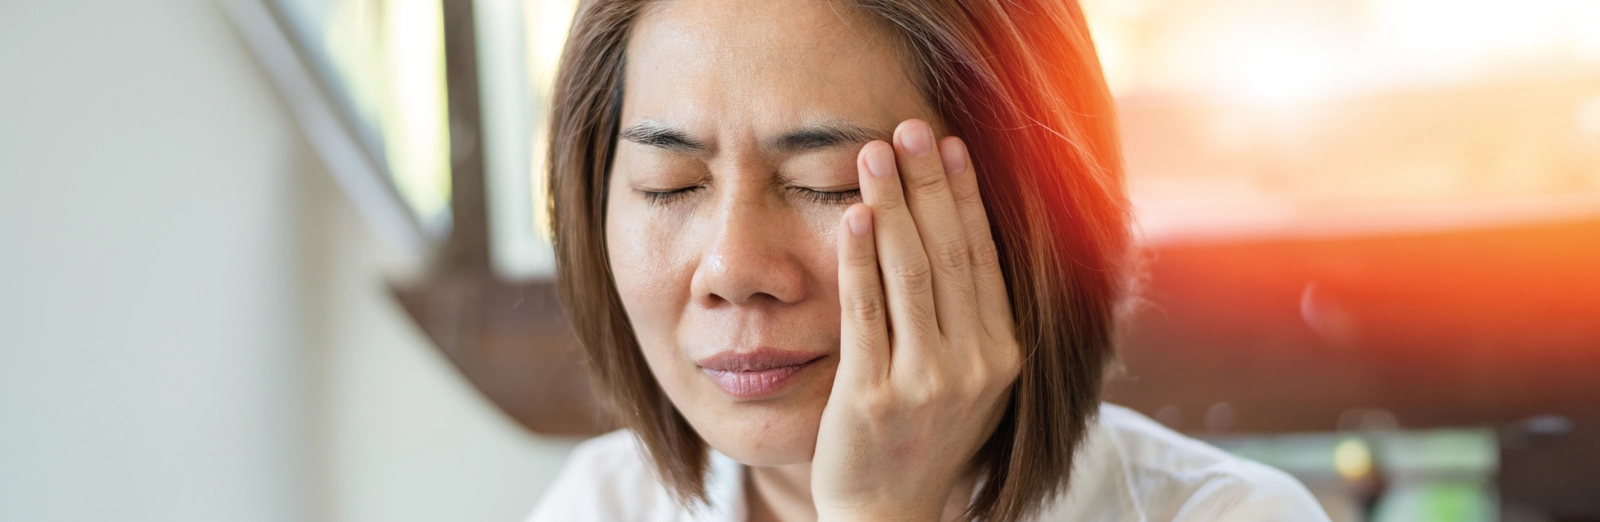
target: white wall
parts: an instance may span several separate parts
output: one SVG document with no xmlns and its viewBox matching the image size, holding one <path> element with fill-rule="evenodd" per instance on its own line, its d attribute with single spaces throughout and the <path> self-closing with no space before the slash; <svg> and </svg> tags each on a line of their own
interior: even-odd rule
<svg viewBox="0 0 1600 522">
<path fill-rule="evenodd" d="M 316 220 L 326 225 L 311 242 L 321 249 L 311 280 L 320 307 L 316 337 L 324 343 L 319 366 L 326 373 L 322 421 L 328 469 L 325 488 L 335 501 L 329 520 L 356 522 L 520 521 L 528 514 L 563 461 L 572 442 L 531 437 L 476 392 L 422 336 L 388 294 L 385 275 L 405 271 L 384 255 L 375 238 L 349 205 L 329 205 L 330 214 Z M 320 194 L 336 194 L 326 176 L 317 179 L 329 187 Z"/>
<path fill-rule="evenodd" d="M 389 298 L 382 283 L 397 268 L 326 176 L 262 74 L 217 7 L 204 0 L 7 0 L 0 3 L 0 521 L 336 521 L 367 522 L 516 520 L 533 505 L 568 445 L 528 437 L 484 401 L 424 341 Z"/>
<path fill-rule="evenodd" d="M 298 521 L 306 517 L 306 433 L 298 394 L 303 378 L 297 295 L 290 159 L 297 145 L 267 89 L 210 5 L 188 2 L 7 1 L 0 5 L 0 249 L 0 521 L 148 520 Z"/>
</svg>

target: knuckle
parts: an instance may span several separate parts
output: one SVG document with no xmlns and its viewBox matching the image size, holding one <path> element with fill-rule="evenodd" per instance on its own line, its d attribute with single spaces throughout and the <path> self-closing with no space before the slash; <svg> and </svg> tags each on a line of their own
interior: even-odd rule
<svg viewBox="0 0 1600 522">
<path fill-rule="evenodd" d="M 928 262 L 924 259 L 901 262 L 895 265 L 892 271 L 892 277 L 901 282 L 907 292 L 916 295 L 925 293 L 931 290 L 932 280 L 932 272 Z"/>
<path fill-rule="evenodd" d="M 994 381 L 993 376 L 993 370 L 991 366 L 988 362 L 980 360 L 969 369 L 964 375 L 965 378 L 964 383 L 969 390 L 984 390 Z"/>
<path fill-rule="evenodd" d="M 989 362 L 984 369 L 981 383 L 978 383 L 979 389 L 985 392 L 990 392 L 999 391 L 1007 386 L 1011 386 L 1011 382 L 1016 378 L 1016 372 L 1007 367 L 1005 362 Z"/>
<path fill-rule="evenodd" d="M 935 195 L 947 192 L 949 190 L 947 177 L 941 172 L 922 172 L 918 174 L 906 177 L 906 183 L 913 192 L 920 195 Z"/>
<path fill-rule="evenodd" d="M 982 203 L 981 195 L 981 191 L 978 186 L 975 179 L 969 179 L 969 182 L 963 183 L 950 183 L 952 196 L 959 206 L 977 205 L 981 207 Z"/>
<path fill-rule="evenodd" d="M 932 310 L 919 309 L 919 312 L 909 314 L 911 323 L 909 329 L 909 335 L 918 338 L 924 338 L 939 332 L 939 326 L 936 315 Z"/>
<path fill-rule="evenodd" d="M 1000 381 L 1007 383 L 1018 378 L 1021 372 L 1023 362 L 1020 347 L 1014 344 L 1007 344 L 1005 348 L 996 356 L 995 371 Z"/>
<path fill-rule="evenodd" d="M 948 238 L 936 242 L 930 250 L 933 258 L 940 266 L 957 274 L 967 271 L 972 260 L 965 245 L 956 238 Z"/>
<path fill-rule="evenodd" d="M 984 238 L 975 242 L 969 247 L 971 267 L 975 269 L 989 270 L 998 268 L 999 264 L 998 248 L 992 238 Z"/>
<path fill-rule="evenodd" d="M 987 372 L 973 372 L 964 376 L 959 384 L 960 396 L 965 402 L 986 395 L 991 386 L 990 382 L 987 378 Z"/>
<path fill-rule="evenodd" d="M 866 393 L 857 402 L 858 410 L 869 419 L 876 421 L 885 421 L 894 417 L 894 413 L 897 408 L 897 403 L 892 397 L 882 393 Z"/>
<path fill-rule="evenodd" d="M 991 395 L 1002 392 L 1012 385 L 1015 380 L 1016 376 L 1015 372 L 1000 368 L 995 368 L 988 374 L 989 378 L 983 383 L 983 389 L 987 395 Z"/>
<path fill-rule="evenodd" d="M 902 209 L 905 205 L 904 197 L 895 190 L 891 189 L 884 191 L 883 197 L 879 198 L 871 204 L 875 211 L 882 213 L 894 212 Z"/>
<path fill-rule="evenodd" d="M 917 404 L 922 405 L 938 404 L 944 402 L 950 393 L 950 386 L 942 378 L 936 377 L 930 377 L 924 381 L 917 389 L 914 400 Z"/>
<path fill-rule="evenodd" d="M 863 270 L 871 269 L 875 270 L 877 266 L 877 261 L 875 253 L 870 246 L 864 244 L 855 246 L 845 257 L 845 262 L 849 268 Z M 872 240 L 869 238 L 863 238 L 863 242 Z"/>
<path fill-rule="evenodd" d="M 885 314 L 884 306 L 881 300 L 874 297 L 858 295 L 850 300 L 849 308 L 852 319 L 859 324 L 874 324 L 882 321 Z"/>
</svg>

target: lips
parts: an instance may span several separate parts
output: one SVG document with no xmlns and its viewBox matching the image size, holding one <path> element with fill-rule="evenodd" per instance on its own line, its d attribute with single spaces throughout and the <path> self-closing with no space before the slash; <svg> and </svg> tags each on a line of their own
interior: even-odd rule
<svg viewBox="0 0 1600 522">
<path fill-rule="evenodd" d="M 758 399 L 776 394 L 814 363 L 827 355 L 816 353 L 760 349 L 752 352 L 726 351 L 698 361 L 697 365 L 711 377 L 723 391 L 736 398 L 743 399 Z"/>
</svg>

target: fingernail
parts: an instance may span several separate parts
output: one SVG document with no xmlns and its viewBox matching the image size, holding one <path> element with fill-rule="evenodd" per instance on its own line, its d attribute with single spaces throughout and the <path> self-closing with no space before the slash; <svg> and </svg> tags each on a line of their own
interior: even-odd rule
<svg viewBox="0 0 1600 522">
<path fill-rule="evenodd" d="M 968 159 L 967 149 L 963 141 L 958 138 L 949 138 L 940 143 L 941 155 L 944 168 L 947 175 L 952 175 L 962 173 L 968 166 Z"/>
<path fill-rule="evenodd" d="M 933 140 L 931 128 L 926 122 L 915 121 L 902 126 L 899 138 L 901 146 L 907 153 L 918 157 L 923 156 L 931 152 L 933 145 Z"/>
<path fill-rule="evenodd" d="M 871 225 L 871 214 L 868 212 L 861 212 L 857 211 L 850 214 L 846 219 L 848 227 L 853 235 L 860 236 L 864 236 L 870 231 Z"/>
<path fill-rule="evenodd" d="M 894 159 L 891 151 L 880 147 L 874 146 L 867 154 L 866 161 L 868 169 L 875 177 L 882 178 L 888 177 L 894 171 Z"/>
</svg>

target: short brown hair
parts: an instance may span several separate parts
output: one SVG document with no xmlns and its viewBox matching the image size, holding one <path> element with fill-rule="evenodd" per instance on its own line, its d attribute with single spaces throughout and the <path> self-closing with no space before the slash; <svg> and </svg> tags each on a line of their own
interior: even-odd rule
<svg viewBox="0 0 1600 522">
<path fill-rule="evenodd" d="M 1016 521 L 1035 514 L 1067 486 L 1074 453 L 1099 405 L 1103 375 L 1113 360 L 1116 324 L 1128 289 L 1129 218 L 1113 107 L 1081 9 L 1074 0 L 857 0 L 854 5 L 889 22 L 908 49 L 923 94 L 956 136 L 965 139 L 981 174 L 978 178 L 1014 310 L 1018 340 L 1027 353 L 1002 422 L 979 452 L 983 482 L 966 516 L 971 520 Z M 604 239 L 607 183 L 620 120 L 625 52 L 631 26 L 649 0 L 585 0 L 579 7 L 558 69 L 553 100 L 549 177 L 558 276 L 562 297 L 598 382 L 622 423 L 638 435 L 667 486 L 685 503 L 705 500 L 703 479 L 708 463 L 707 445 L 671 403 L 648 368 L 614 284 Z"/>
</svg>

